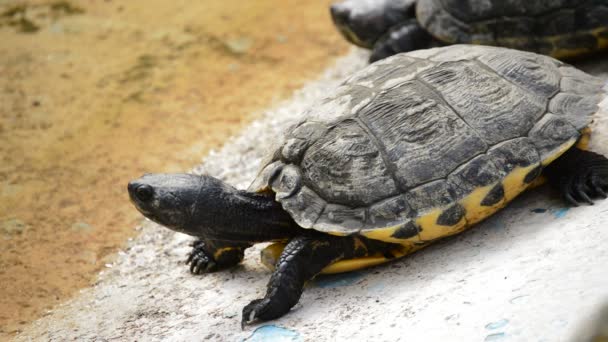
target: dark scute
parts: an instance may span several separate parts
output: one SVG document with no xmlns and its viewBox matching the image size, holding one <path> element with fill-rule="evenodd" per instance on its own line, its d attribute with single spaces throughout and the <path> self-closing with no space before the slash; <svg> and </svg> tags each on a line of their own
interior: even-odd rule
<svg viewBox="0 0 608 342">
<path fill-rule="evenodd" d="M 299 162 L 306 149 L 317 140 L 326 132 L 327 128 L 325 124 L 316 122 L 309 122 L 305 122 L 299 125 L 288 134 L 286 141 L 281 151 L 283 160 L 296 164 Z"/>
<path fill-rule="evenodd" d="M 327 204 L 325 209 L 320 220 L 325 221 L 329 223 L 338 225 L 346 230 L 351 230 L 360 229 L 363 225 L 364 220 L 365 222 L 365 208 L 351 208 L 346 206 L 331 204 Z"/>
<path fill-rule="evenodd" d="M 437 180 L 417 187 L 410 190 L 406 193 L 405 197 L 410 207 L 420 216 L 433 209 L 446 206 L 454 202 L 454 198 L 448 185 L 445 180 Z"/>
<path fill-rule="evenodd" d="M 309 148 L 304 155 L 301 165 L 305 183 L 328 202 L 350 206 L 366 206 L 392 195 L 397 195 L 397 189 L 380 153 L 368 134 L 353 120 L 347 120 L 338 124 Z"/>
<path fill-rule="evenodd" d="M 464 216 L 466 212 L 465 208 L 459 204 L 455 204 L 449 208 L 444 211 L 438 218 L 436 222 L 438 225 L 447 226 L 453 226 L 459 223 Z"/>
<path fill-rule="evenodd" d="M 399 239 L 407 239 L 415 236 L 419 234 L 419 229 L 415 224 L 414 222 L 410 221 L 400 227 L 395 231 L 391 237 Z"/>
<path fill-rule="evenodd" d="M 311 228 L 321 214 L 326 204 L 314 191 L 306 187 L 302 187 L 296 194 L 290 197 L 279 200 L 282 206 L 293 218 L 301 227 L 307 228 Z"/>
<path fill-rule="evenodd" d="M 495 146 L 487 153 L 492 159 L 497 168 L 505 173 L 509 173 L 518 167 L 527 167 L 531 165 L 540 163 L 540 157 L 533 143 L 527 138 L 518 138 L 504 142 Z"/>
<path fill-rule="evenodd" d="M 529 137 L 538 150 L 542 160 L 546 159 L 552 155 L 558 147 L 572 139 L 577 139 L 580 135 L 580 133 L 570 122 L 563 118 L 549 113 L 540 120 L 529 133 Z"/>
<path fill-rule="evenodd" d="M 447 43 L 471 43 L 471 28 L 469 24 L 445 10 L 439 0 L 425 0 L 417 2 L 417 18 L 422 26 L 436 38 Z"/>
<path fill-rule="evenodd" d="M 478 188 L 490 185 L 502 179 L 507 174 L 503 170 L 499 170 L 494 163 L 491 157 L 487 155 L 482 155 L 473 159 L 452 173 L 448 178 L 448 183 L 455 192 L 456 200 L 460 200 L 468 195 Z"/>
<path fill-rule="evenodd" d="M 314 121 L 321 122 L 330 126 L 334 123 L 344 120 L 352 116 L 355 107 L 359 107 L 373 98 L 375 94 L 373 90 L 363 86 L 353 84 L 347 80 L 345 83 L 337 88 L 326 97 L 314 103 L 305 111 L 301 115 L 309 122 Z M 356 74 L 361 75 L 361 72 Z"/>
<path fill-rule="evenodd" d="M 532 18 L 521 18 L 523 17 L 513 18 L 504 17 L 499 19 L 485 22 L 474 25 L 473 26 L 476 32 L 487 32 L 491 34 L 488 36 L 498 40 L 505 38 L 510 39 L 516 37 L 535 35 L 536 21 Z"/>
<path fill-rule="evenodd" d="M 563 8 L 572 7 L 576 4 L 578 4 L 578 0 L 509 0 L 487 1 L 482 5 L 479 0 L 429 0 L 444 4 L 444 8 L 462 21 L 471 22 L 506 17 L 537 16 L 541 14 Z"/>
<path fill-rule="evenodd" d="M 492 69 L 501 76 L 514 83 L 518 86 L 542 97 L 542 103 L 559 91 L 560 87 L 560 73 L 556 61 L 548 57 L 519 51 L 510 51 L 510 53 L 505 53 L 505 51 L 491 51 L 479 57 L 479 61 Z"/>
<path fill-rule="evenodd" d="M 372 86 L 376 88 L 380 87 L 388 81 L 390 81 L 394 79 L 396 75 L 406 75 L 412 73 L 412 65 L 416 63 L 423 66 L 431 63 L 414 58 L 413 58 L 404 54 L 399 55 L 395 56 L 389 61 L 385 60 L 381 62 L 375 63 L 370 67 L 364 69 L 356 73 L 346 80 L 344 84 L 355 84 L 367 87 Z M 353 96 L 365 96 L 361 94 L 353 94 Z M 371 96 L 367 96 L 367 98 L 371 98 Z"/>
<path fill-rule="evenodd" d="M 280 172 L 275 176 L 269 179 L 271 187 L 276 194 L 277 201 L 278 200 L 290 197 L 300 190 L 302 185 L 301 178 L 301 174 L 300 169 L 292 165 L 286 165 L 280 169 Z"/>
<path fill-rule="evenodd" d="M 505 192 L 504 194 L 504 188 L 501 182 L 500 184 L 495 185 L 490 191 L 484 198 L 481 203 L 482 206 L 492 206 L 498 203 L 503 199 L 504 199 Z"/>
<path fill-rule="evenodd" d="M 546 104 L 528 92 L 514 85 L 476 61 L 459 61 L 443 63 L 432 69 L 422 72 L 418 77 L 442 94 L 445 100 L 469 126 L 473 128 L 487 143 L 493 144 L 525 135 L 544 112 Z"/>
<path fill-rule="evenodd" d="M 415 213 L 411 208 L 403 195 L 397 195 L 399 196 L 392 197 L 374 204 L 368 208 L 367 226 L 371 228 L 383 227 L 394 224 L 397 221 L 403 221 L 408 218 L 413 217 Z"/>
<path fill-rule="evenodd" d="M 525 176 L 524 181 L 527 184 L 531 183 L 533 181 L 542 173 L 542 169 L 543 169 L 541 165 L 539 165 L 532 170 Z"/>
<path fill-rule="evenodd" d="M 385 91 L 378 95 L 374 102 L 361 111 L 360 118 L 384 146 L 389 163 L 393 163 L 397 181 L 402 189 L 411 188 L 435 179 L 444 178 L 448 172 L 473 156 L 485 150 L 487 146 L 478 135 L 459 118 L 454 112 L 434 98 L 434 94 L 418 81 L 405 83 Z"/>
</svg>

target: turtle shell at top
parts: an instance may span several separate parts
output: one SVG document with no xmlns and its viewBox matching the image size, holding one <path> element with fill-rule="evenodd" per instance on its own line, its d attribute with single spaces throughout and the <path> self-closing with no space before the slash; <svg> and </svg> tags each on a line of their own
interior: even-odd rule
<svg viewBox="0 0 608 342">
<path fill-rule="evenodd" d="M 508 49 L 467 45 L 455 45 L 397 55 L 371 65 L 354 74 L 331 94 L 304 113 L 304 120 L 288 131 L 284 141 L 274 152 L 250 187 L 254 191 L 274 191 L 276 198 L 300 226 L 336 235 L 358 234 L 388 242 L 427 241 L 457 232 L 496 211 L 522 191 L 540 174 L 541 168 L 576 143 L 582 130 L 590 123 L 602 97 L 602 81 L 550 57 Z"/>
<path fill-rule="evenodd" d="M 434 36 L 447 43 L 468 43 L 501 46 L 536 52 L 559 58 L 566 58 L 608 48 L 608 0 L 544 0 L 538 1 L 520 0 L 421 0 L 417 2 L 416 14 L 420 24 Z"/>
</svg>

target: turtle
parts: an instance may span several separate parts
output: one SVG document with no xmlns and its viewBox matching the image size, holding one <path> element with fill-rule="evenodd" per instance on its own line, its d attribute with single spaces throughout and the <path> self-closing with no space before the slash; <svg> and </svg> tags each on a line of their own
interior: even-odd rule
<svg viewBox="0 0 608 342">
<path fill-rule="evenodd" d="M 474 44 L 500 46 L 541 53 L 560 59 L 567 59 L 582 56 L 608 48 L 608 0 L 563 0 L 541 1 L 511 0 L 347 0 L 331 5 L 330 10 L 333 21 L 338 29 L 347 40 L 359 46 L 374 50 L 369 58 L 371 62 L 402 52 L 448 44 Z"/>
<path fill-rule="evenodd" d="M 608 87 L 599 79 L 551 57 L 505 48 L 470 45 L 454 45 L 399 54 L 369 65 L 353 74 L 324 98 L 307 109 L 274 145 L 248 189 L 238 189 L 210 175 L 182 174 L 147 174 L 129 183 L 128 190 L 132 203 L 146 217 L 173 230 L 197 237 L 187 261 L 193 274 L 203 274 L 233 267 L 243 260 L 245 249 L 259 242 L 272 242 L 261 253 L 262 263 L 273 270 L 265 296 L 246 305 L 242 313 L 242 325 L 279 318 L 299 301 L 305 284 L 319 274 L 345 272 L 390 262 L 421 249 L 435 241 L 464 231 L 504 207 L 526 189 L 547 182 L 555 187 L 569 204 L 578 205 L 605 198 L 608 191 L 608 142 L 596 131 L 607 129 Z"/>
</svg>

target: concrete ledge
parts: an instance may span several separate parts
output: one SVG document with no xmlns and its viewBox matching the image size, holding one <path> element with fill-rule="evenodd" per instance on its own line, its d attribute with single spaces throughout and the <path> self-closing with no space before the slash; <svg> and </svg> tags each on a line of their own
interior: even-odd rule
<svg viewBox="0 0 608 342">
<path fill-rule="evenodd" d="M 292 340 L 445 341 L 561 341 L 570 339 L 582 321 L 608 299 L 608 200 L 595 205 L 568 209 L 549 189 L 541 188 L 517 199 L 506 209 L 469 231 L 438 243 L 407 258 L 369 270 L 319 278 L 306 289 L 299 304 L 285 317 L 267 324 L 240 329 L 240 311 L 249 301 L 263 295 L 270 274 L 258 261 L 260 246 L 249 249 L 244 264 L 232 270 L 198 277 L 190 275 L 184 263 L 191 238 L 170 231 L 148 222 L 144 224 L 142 233 L 106 272 L 102 274 L 98 283 L 31 326 L 18 336 L 16 340 L 91 340 L 194 341 L 207 340 L 230 341 Z M 265 151 L 283 129 L 297 120 L 297 114 L 352 72 L 365 64 L 366 55 L 356 51 L 342 59 L 319 80 L 311 83 L 282 105 L 269 111 L 220 151 L 213 153 L 194 171 L 212 174 L 243 188 L 253 179 Z M 608 79 L 607 64 L 584 64 L 587 69 Z"/>
</svg>

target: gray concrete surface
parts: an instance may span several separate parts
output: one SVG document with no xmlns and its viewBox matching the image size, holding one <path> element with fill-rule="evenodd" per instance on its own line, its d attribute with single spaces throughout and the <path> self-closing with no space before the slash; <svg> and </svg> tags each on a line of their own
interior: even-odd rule
<svg viewBox="0 0 608 342">
<path fill-rule="evenodd" d="M 240 330 L 240 313 L 243 306 L 264 294 L 270 273 L 257 261 L 262 245 L 248 250 L 244 264 L 229 271 L 201 276 L 192 276 L 184 264 L 190 238 L 147 222 L 143 224 L 141 233 L 106 271 L 101 274 L 98 283 L 28 327 L 16 340 L 53 340 L 226 341 L 317 341 L 332 340 L 393 341 L 570 341 L 575 331 L 608 297 L 608 228 L 608 200 L 592 206 L 568 208 L 547 188 L 539 188 L 518 198 L 506 209 L 469 231 L 431 246 L 413 255 L 384 266 L 340 275 L 320 277 L 307 288 L 297 306 L 281 319 Z M 309 84 L 284 103 L 267 111 L 262 119 L 254 123 L 218 151 L 211 153 L 194 172 L 212 174 L 242 188 L 247 187 L 255 174 L 266 149 L 309 103 L 320 97 L 347 75 L 365 64 L 365 53 L 354 51 L 331 68 L 318 80 Z M 580 66 L 608 80 L 608 63 L 597 60 Z"/>
</svg>

